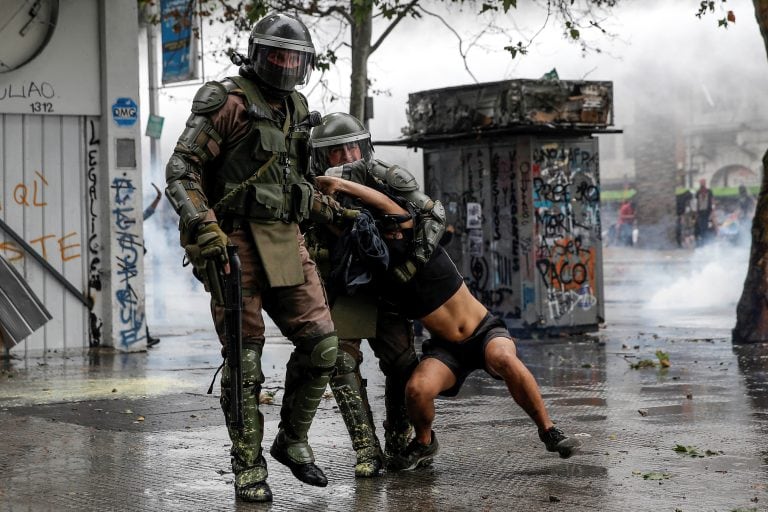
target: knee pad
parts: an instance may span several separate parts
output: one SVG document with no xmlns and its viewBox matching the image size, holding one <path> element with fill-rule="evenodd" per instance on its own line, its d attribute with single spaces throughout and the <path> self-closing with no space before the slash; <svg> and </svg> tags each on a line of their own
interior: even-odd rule
<svg viewBox="0 0 768 512">
<path fill-rule="evenodd" d="M 337 352 L 336 363 L 335 363 L 337 375 L 343 375 L 355 372 L 359 365 L 358 360 L 353 356 L 341 348 L 339 348 Z"/>
<path fill-rule="evenodd" d="M 338 338 L 335 334 L 331 334 L 324 337 L 314 345 L 309 354 L 309 360 L 312 367 L 320 368 L 329 370 L 333 368 L 337 360 L 338 344 Z"/>
</svg>

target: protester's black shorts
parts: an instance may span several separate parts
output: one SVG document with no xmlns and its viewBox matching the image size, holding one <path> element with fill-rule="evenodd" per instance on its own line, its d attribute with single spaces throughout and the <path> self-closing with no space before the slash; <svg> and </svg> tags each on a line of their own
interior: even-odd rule
<svg viewBox="0 0 768 512">
<path fill-rule="evenodd" d="M 422 345 L 422 360 L 428 358 L 434 358 L 442 362 L 452 371 L 456 378 L 456 383 L 450 388 L 440 393 L 444 396 L 456 396 L 468 375 L 474 371 L 480 369 L 487 370 L 485 362 L 485 348 L 492 339 L 499 337 L 513 339 L 503 321 L 496 316 L 488 313 L 469 338 L 461 342 L 451 342 L 436 338 L 425 340 Z M 491 375 L 495 378 L 500 380 L 501 376 Z"/>
</svg>

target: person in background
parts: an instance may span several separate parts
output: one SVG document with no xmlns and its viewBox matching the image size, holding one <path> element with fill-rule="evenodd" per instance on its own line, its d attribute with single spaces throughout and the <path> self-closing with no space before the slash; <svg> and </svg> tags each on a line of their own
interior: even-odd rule
<svg viewBox="0 0 768 512">
<path fill-rule="evenodd" d="M 694 234 L 697 247 L 701 247 L 710 241 L 716 233 L 715 224 L 713 221 L 714 209 L 714 197 L 712 191 L 706 186 L 706 179 L 702 178 L 699 183 L 699 188 L 696 192 L 695 196 L 696 202 L 696 213 Z"/>
<path fill-rule="evenodd" d="M 633 246 L 633 231 L 635 220 L 635 210 L 633 202 L 629 200 L 624 200 L 621 205 L 618 212 L 618 216 L 616 232 L 616 236 L 618 237 L 619 245 L 629 246 Z"/>
<path fill-rule="evenodd" d="M 423 357 L 406 385 L 406 401 L 410 419 L 414 426 L 415 436 L 402 453 L 388 464 L 388 470 L 410 470 L 428 463 L 438 451 L 438 442 L 432 427 L 435 414 L 434 399 L 438 396 L 456 396 L 468 375 L 477 369 L 483 369 L 496 379 L 504 380 L 513 399 L 531 418 L 538 428 L 538 436 L 549 452 L 558 452 L 561 458 L 568 458 L 582 446 L 577 438 L 566 436 L 550 418 L 534 376 L 517 356 L 515 343 L 502 320 L 488 311 L 472 294 L 445 250 L 438 245 L 428 260 L 417 269 L 414 276 L 406 282 L 382 278 L 382 294 L 410 318 L 419 319 L 433 337 L 422 344 Z M 415 222 L 409 212 L 385 193 L 341 177 L 353 173 L 358 163 L 344 165 L 339 174 L 333 169 L 316 178 L 316 186 L 325 193 L 346 195 L 360 200 L 380 222 L 382 239 L 388 248 L 391 268 L 398 268 L 402 261 L 412 258 Z"/>
<path fill-rule="evenodd" d="M 156 195 L 152 202 L 143 210 L 143 220 L 145 221 L 154 214 L 162 196 L 162 192 L 154 183 L 150 183 L 156 192 Z M 146 322 L 146 329 L 147 347 L 151 348 L 159 344 L 161 338 L 157 337 L 151 336 L 148 326 Z M 144 254 L 146 254 L 146 247 L 144 247 Z"/>
</svg>

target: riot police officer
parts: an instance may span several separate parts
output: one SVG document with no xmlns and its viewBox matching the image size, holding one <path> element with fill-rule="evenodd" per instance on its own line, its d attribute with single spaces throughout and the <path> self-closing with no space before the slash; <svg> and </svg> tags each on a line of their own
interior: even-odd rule
<svg viewBox="0 0 768 512">
<path fill-rule="evenodd" d="M 314 214 L 325 214 L 327 204 L 319 203 L 307 178 L 309 162 L 308 142 L 310 123 L 306 98 L 294 88 L 307 83 L 316 55 L 309 32 L 300 20 L 284 13 L 270 13 L 256 23 L 251 31 L 247 58 L 240 58 L 239 75 L 204 84 L 193 99 L 192 113 L 167 165 L 167 196 L 180 217 L 181 242 L 198 276 L 210 291 L 216 291 L 210 272 L 212 265 L 228 270 L 226 244 L 238 246 L 242 272 L 243 317 L 242 322 L 243 428 L 237 428 L 230 417 L 231 375 L 225 363 L 221 381 L 221 402 L 232 443 L 231 458 L 236 496 L 244 501 L 269 501 L 273 498 L 267 480 L 267 465 L 262 453 L 263 417 L 259 410 L 259 394 L 264 378 L 260 364 L 264 340 L 263 308 L 295 347 L 287 364 L 279 430 L 269 452 L 276 460 L 288 466 L 296 477 L 309 485 L 326 486 L 328 480 L 316 464 L 306 436 L 336 361 L 337 338 L 318 273 L 306 249 L 297 224 Z M 218 336 L 224 341 L 224 314 L 221 298 L 212 292 L 212 312 Z"/>
<path fill-rule="evenodd" d="M 336 236 L 322 226 L 315 226 L 306 233 L 308 246 L 317 261 L 331 296 L 333 320 L 338 330 L 340 340 L 335 372 L 331 378 L 330 384 L 351 439 L 356 455 L 355 476 L 369 477 L 378 475 L 385 461 L 377 438 L 360 366 L 362 362 L 361 338 L 367 338 L 385 376 L 385 454 L 390 457 L 402 452 L 408 444 L 411 428 L 405 405 L 405 386 L 418 361 L 414 348 L 412 323 L 397 311 L 396 305 L 380 299 L 375 282 L 351 296 L 345 295 L 345 289 L 332 286 L 330 271 L 331 252 L 336 242 Z M 311 130 L 312 169 L 315 174 L 324 175 L 330 167 L 346 173 L 345 178 L 395 194 L 411 208 L 417 218 L 416 251 L 418 257 L 409 260 L 393 270 L 394 278 L 404 281 L 410 280 L 420 264 L 429 259 L 444 230 L 444 216 L 441 204 L 420 192 L 415 180 L 405 169 L 387 164 L 374 158 L 369 132 L 358 119 L 348 114 L 335 113 L 324 116 L 322 124 Z"/>
</svg>

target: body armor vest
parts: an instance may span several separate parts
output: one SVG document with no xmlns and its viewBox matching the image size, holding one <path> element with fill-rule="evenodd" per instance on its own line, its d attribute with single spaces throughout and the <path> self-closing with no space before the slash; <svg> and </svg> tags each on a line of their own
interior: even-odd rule
<svg viewBox="0 0 768 512">
<path fill-rule="evenodd" d="M 268 104 L 254 82 L 242 77 L 230 77 L 222 82 L 230 94 L 239 94 L 245 97 L 250 119 L 250 126 L 245 136 L 236 141 L 224 141 L 224 150 L 219 158 L 210 163 L 210 171 L 206 175 L 211 177 L 211 183 L 204 183 L 205 192 L 218 218 L 237 218 L 253 222 L 299 222 L 307 217 L 312 197 L 312 188 L 305 178 L 308 171 L 308 128 L 298 125 L 308 117 L 308 109 L 304 99 L 298 92 L 292 92 L 286 100 L 286 118 L 282 119 Z"/>
</svg>

